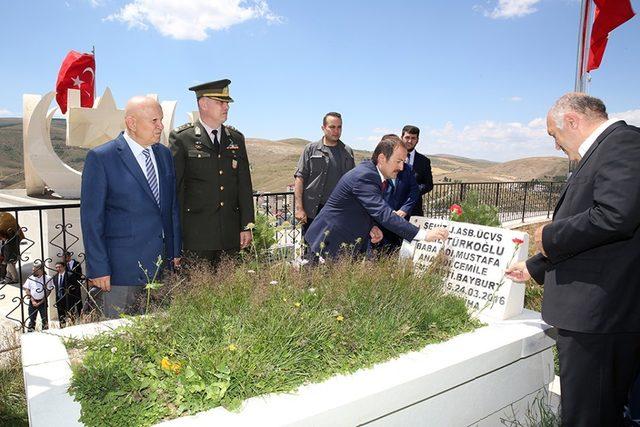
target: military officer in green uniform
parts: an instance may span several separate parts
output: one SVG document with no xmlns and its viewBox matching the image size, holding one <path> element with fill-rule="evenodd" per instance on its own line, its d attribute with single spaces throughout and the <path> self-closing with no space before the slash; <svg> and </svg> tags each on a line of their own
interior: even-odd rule
<svg viewBox="0 0 640 427">
<path fill-rule="evenodd" d="M 180 205 L 183 236 L 183 249 L 199 257 L 217 263 L 223 254 L 234 254 L 251 243 L 252 235 L 247 226 L 254 221 L 253 192 L 244 135 L 232 127 L 223 125 L 227 119 L 229 103 L 233 101 L 229 94 L 230 80 L 225 79 L 190 87 L 196 94 L 200 119 L 194 123 L 188 123 L 173 130 L 169 138 L 176 171 L 177 192 Z"/>
</svg>

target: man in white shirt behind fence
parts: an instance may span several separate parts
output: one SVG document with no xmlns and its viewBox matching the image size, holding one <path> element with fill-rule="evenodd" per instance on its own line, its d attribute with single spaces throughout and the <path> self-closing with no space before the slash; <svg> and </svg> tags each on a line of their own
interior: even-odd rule
<svg viewBox="0 0 640 427">
<path fill-rule="evenodd" d="M 35 324 L 37 315 L 39 312 L 42 324 L 42 330 L 48 329 L 48 314 L 47 309 L 48 303 L 48 297 L 54 288 L 54 283 L 51 277 L 44 273 L 44 264 L 34 264 L 33 269 L 33 273 L 24 283 L 23 288 L 25 291 L 25 295 L 29 297 L 27 333 L 35 331 Z"/>
</svg>

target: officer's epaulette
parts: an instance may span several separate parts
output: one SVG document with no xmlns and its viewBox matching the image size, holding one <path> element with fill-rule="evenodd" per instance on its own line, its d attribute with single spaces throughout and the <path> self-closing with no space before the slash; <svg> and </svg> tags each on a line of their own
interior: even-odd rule
<svg viewBox="0 0 640 427">
<path fill-rule="evenodd" d="M 178 127 L 173 130 L 174 132 L 179 133 L 183 131 L 192 127 L 193 127 L 193 123 L 187 123 Z"/>
<path fill-rule="evenodd" d="M 225 124 L 224 126 L 230 130 L 231 130 L 241 135 L 244 135 L 239 130 L 234 127 L 230 125 Z"/>
</svg>

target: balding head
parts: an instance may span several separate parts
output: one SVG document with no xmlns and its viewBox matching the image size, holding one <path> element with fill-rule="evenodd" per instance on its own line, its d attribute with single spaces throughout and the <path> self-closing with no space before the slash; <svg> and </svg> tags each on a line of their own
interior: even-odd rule
<svg viewBox="0 0 640 427">
<path fill-rule="evenodd" d="M 599 124 L 608 119 L 605 105 L 602 100 L 588 95 L 584 93 L 571 92 L 564 95 L 557 100 L 551 108 L 549 113 L 555 121 L 557 126 L 562 129 L 564 126 L 563 120 L 566 113 L 574 113 L 582 116 L 586 122 L 596 122 Z"/>
<path fill-rule="evenodd" d="M 128 135 L 132 137 L 138 144 L 147 147 L 155 143 L 159 142 L 163 128 L 162 122 L 163 116 L 162 109 L 159 103 L 153 98 L 141 96 L 137 96 L 130 99 L 127 103 L 125 109 L 125 123 Z"/>
</svg>

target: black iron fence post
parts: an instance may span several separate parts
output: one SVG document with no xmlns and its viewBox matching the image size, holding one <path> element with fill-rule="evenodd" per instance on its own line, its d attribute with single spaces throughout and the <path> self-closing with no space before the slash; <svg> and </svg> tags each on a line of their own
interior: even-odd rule
<svg viewBox="0 0 640 427">
<path fill-rule="evenodd" d="M 522 222 L 524 222 L 525 218 L 526 211 L 527 207 L 527 200 L 528 186 L 529 182 L 525 182 L 524 185 L 524 196 L 522 210 Z"/>
<path fill-rule="evenodd" d="M 553 182 L 549 183 L 548 201 L 547 206 L 547 218 L 550 218 L 551 208 L 552 195 L 553 187 Z"/>
</svg>

